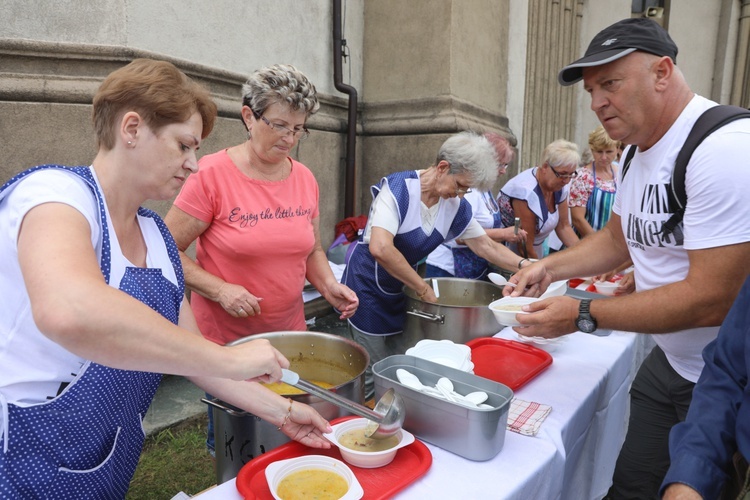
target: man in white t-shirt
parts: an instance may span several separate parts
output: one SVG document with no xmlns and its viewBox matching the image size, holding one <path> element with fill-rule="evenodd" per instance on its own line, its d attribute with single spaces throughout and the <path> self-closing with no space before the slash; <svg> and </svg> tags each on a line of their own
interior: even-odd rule
<svg viewBox="0 0 750 500">
<path fill-rule="evenodd" d="M 621 174 L 612 217 L 605 227 L 573 248 L 555 254 L 519 272 L 512 279 L 521 291 L 531 284 L 545 286 L 560 279 L 601 274 L 632 257 L 638 293 L 601 300 L 578 300 L 566 296 L 542 301 L 527 308 L 531 314 L 520 317 L 524 335 L 556 337 L 578 330 L 590 333 L 599 327 L 652 334 L 657 346 L 639 368 L 631 389 L 631 414 L 628 432 L 614 472 L 613 485 L 607 498 L 656 498 L 669 463 L 668 439 L 670 427 L 685 419 L 694 386 L 703 367 L 702 350 L 714 337 L 750 269 L 750 207 L 745 198 L 750 182 L 750 119 L 736 121 L 711 134 L 695 151 L 688 165 L 685 185 L 688 199 L 683 221 L 671 235 L 661 234 L 662 223 L 671 217 L 667 194 L 676 156 L 699 115 L 716 104 L 693 93 L 676 65 L 677 47 L 664 29 L 647 18 L 621 20 L 597 34 L 583 57 L 560 71 L 559 82 L 569 86 L 582 79 L 591 99 L 591 106 L 610 137 L 637 148 L 626 175 Z"/>
</svg>

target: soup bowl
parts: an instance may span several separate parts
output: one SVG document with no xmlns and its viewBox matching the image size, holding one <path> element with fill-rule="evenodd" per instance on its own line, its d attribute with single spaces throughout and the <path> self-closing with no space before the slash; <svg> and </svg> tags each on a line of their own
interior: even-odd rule
<svg viewBox="0 0 750 500">
<path fill-rule="evenodd" d="M 363 418 L 354 418 L 332 426 L 332 432 L 322 435 L 339 448 L 342 458 L 349 464 L 362 468 L 375 468 L 387 465 L 394 459 L 398 450 L 413 443 L 415 439 L 414 435 L 403 429 L 399 430 L 392 441 L 388 443 L 390 447 L 381 451 L 367 451 L 370 443 L 381 444 L 375 439 L 366 439 L 359 444 L 363 445 L 357 449 L 346 447 L 343 441 L 350 432 L 362 430 L 366 427 L 368 420 Z"/>
<path fill-rule="evenodd" d="M 268 465 L 265 470 L 266 479 L 271 493 L 276 500 L 285 500 L 284 496 L 279 496 L 279 487 L 283 480 L 295 473 L 306 471 L 322 471 L 326 473 L 334 473 L 343 479 L 347 486 L 346 492 L 337 498 L 344 500 L 358 500 L 362 498 L 364 490 L 351 469 L 343 462 L 334 458 L 322 455 L 307 455 L 299 457 L 274 462 Z M 314 478 L 308 480 L 308 484 L 296 484 L 293 488 L 295 492 L 301 495 L 303 490 L 309 490 L 313 493 L 320 492 L 321 488 Z"/>
<path fill-rule="evenodd" d="M 516 317 L 517 314 L 529 314 L 522 311 L 521 307 L 542 299 L 530 297 L 512 297 L 508 296 L 490 303 L 488 307 L 494 315 L 498 323 L 507 326 L 521 326 Z"/>
</svg>

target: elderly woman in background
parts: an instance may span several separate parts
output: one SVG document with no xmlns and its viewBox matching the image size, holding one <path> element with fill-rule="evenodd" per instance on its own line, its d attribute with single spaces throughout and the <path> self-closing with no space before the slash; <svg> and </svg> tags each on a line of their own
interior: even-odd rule
<svg viewBox="0 0 750 500">
<path fill-rule="evenodd" d="M 405 319 L 405 304 L 404 285 L 412 289 L 422 301 L 437 302 L 434 291 L 417 272 L 417 264 L 439 245 L 449 239 L 460 238 L 476 254 L 505 269 L 517 270 L 520 260 L 507 248 L 493 241 L 472 217 L 471 205 L 462 197 L 473 188 L 484 191 L 493 187 L 498 175 L 497 158 L 492 144 L 483 136 L 470 132 L 464 132 L 448 138 L 440 148 L 435 164 L 423 170 L 397 172 L 382 179 L 378 185 L 372 187 L 373 199 L 366 228 L 352 252 L 342 280 L 357 293 L 362 305 L 348 321 L 354 340 L 368 349 L 372 364 L 392 354 L 402 354 L 408 346 L 403 345 L 402 332 Z M 366 377 L 366 397 L 371 397 L 374 391 L 371 370 L 368 366 Z"/>
<path fill-rule="evenodd" d="M 306 330 L 302 292 L 306 279 L 347 319 L 358 307 L 357 295 L 335 278 L 321 244 L 319 228 L 319 191 L 317 182 L 309 169 L 290 157 L 293 147 L 309 135 L 305 122 L 319 107 L 315 88 L 303 73 L 288 65 L 275 65 L 255 71 L 244 85 L 241 115 L 248 137 L 245 142 L 201 158 L 199 171 L 188 178 L 165 219 L 180 251 L 187 286 L 193 291 L 191 302 L 200 330 L 206 338 L 221 345 L 252 334 L 275 331 Z M 184 252 L 196 239 L 196 261 L 191 260 Z M 212 431 L 209 425 L 209 449 L 213 450 Z"/>
<path fill-rule="evenodd" d="M 573 226 L 578 234 L 583 237 L 601 229 L 609 219 L 617 188 L 616 171 L 613 162 L 617 157 L 619 142 L 611 139 L 606 132 L 604 128 L 600 125 L 589 134 L 589 147 L 593 156 L 593 161 L 578 170 L 578 175 L 572 182 L 570 186 L 569 206 Z"/>
<path fill-rule="evenodd" d="M 426 277 L 455 277 L 471 279 L 485 279 L 490 269 L 489 265 L 487 260 L 477 255 L 461 241 L 453 239 L 440 245 L 427 256 Z M 522 230 L 516 233 L 514 227 L 503 227 L 500 212 L 494 194 L 489 190 L 484 191 L 476 189 L 466 194 L 463 198 L 469 202 L 472 208 L 473 217 L 485 231 L 490 238 L 498 242 L 519 243 L 525 241 L 526 231 Z M 498 174 L 502 175 L 506 173 L 508 165 L 513 161 L 515 151 L 508 139 L 499 134 L 491 132 L 484 135 L 490 141 L 495 149 L 498 161 Z"/>
<path fill-rule="evenodd" d="M 527 238 L 524 245 L 516 245 L 518 254 L 526 258 L 543 258 L 543 242 L 554 231 L 562 243 L 568 247 L 575 245 L 579 240 L 570 224 L 568 205 L 567 201 L 569 188 L 568 183 L 575 178 L 580 158 L 577 146 L 573 143 L 563 140 L 556 140 L 548 145 L 543 151 L 540 166 L 525 170 L 507 182 L 502 188 L 498 200 L 504 227 L 513 226 L 516 217 L 520 218 L 521 227 L 534 237 Z"/>
<path fill-rule="evenodd" d="M 578 169 L 578 175 L 570 185 L 569 205 L 572 225 L 579 236 L 584 237 L 602 228 L 609 220 L 617 189 L 617 173 L 615 161 L 619 154 L 621 143 L 610 138 L 603 126 L 599 125 L 590 133 L 588 142 L 593 158 L 592 162 Z M 614 294 L 619 295 L 630 293 L 635 290 L 635 282 L 632 271 L 625 274 L 622 279 L 618 281 L 619 286 Z M 596 278 L 605 281 L 633 266 L 629 258 L 625 263 L 608 273 Z"/>
<path fill-rule="evenodd" d="M 176 246 L 160 217 L 140 205 L 148 199 L 165 200 L 172 198 L 188 175 L 197 170 L 196 152 L 213 127 L 217 110 L 209 94 L 170 63 L 139 59 L 107 76 L 92 101 L 98 150 L 91 166 L 73 168 L 47 164 L 20 174 L 0 188 L 0 251 L 4 257 L 0 285 L 4 303 L 0 321 L 0 498 L 124 498 L 137 465 L 144 438 L 142 422 L 164 372 L 183 376 L 230 403 L 278 425 L 283 433 L 309 446 L 330 448 L 321 434 L 331 428 L 310 406 L 290 402 L 257 383 L 276 381 L 289 363 L 266 339 L 231 347 L 221 347 L 202 338 L 184 294 L 183 274 Z"/>
</svg>

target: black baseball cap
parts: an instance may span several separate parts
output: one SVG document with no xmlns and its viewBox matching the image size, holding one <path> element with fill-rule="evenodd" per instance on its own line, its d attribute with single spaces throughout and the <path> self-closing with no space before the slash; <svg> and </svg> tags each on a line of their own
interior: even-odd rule
<svg viewBox="0 0 750 500">
<path fill-rule="evenodd" d="M 636 51 L 643 51 L 660 56 L 669 56 L 675 63 L 678 49 L 666 30 L 654 21 L 648 18 L 629 18 L 620 21 L 599 32 L 590 43 L 584 56 L 563 68 L 558 75 L 558 80 L 561 85 L 566 86 L 572 85 L 582 79 L 582 68 L 603 65 L 616 60 Z"/>
</svg>

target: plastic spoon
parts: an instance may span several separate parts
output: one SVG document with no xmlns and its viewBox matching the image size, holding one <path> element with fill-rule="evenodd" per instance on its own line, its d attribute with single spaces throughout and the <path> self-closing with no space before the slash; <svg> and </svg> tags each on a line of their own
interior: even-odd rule
<svg viewBox="0 0 750 500">
<path fill-rule="evenodd" d="M 434 388 L 422 384 L 418 377 L 404 369 L 397 369 L 396 374 L 399 381 L 404 385 L 412 389 L 436 396 L 443 396 L 440 392 Z"/>
<path fill-rule="evenodd" d="M 516 284 L 508 282 L 502 275 L 495 273 L 489 273 L 488 278 L 495 284 L 499 286 L 509 286 L 514 287 L 517 285 Z"/>
<path fill-rule="evenodd" d="M 460 396 L 454 392 L 452 381 L 445 377 L 441 377 L 437 382 L 436 387 L 445 397 L 447 399 L 452 402 L 458 402 L 458 398 L 455 396 Z"/>
<path fill-rule="evenodd" d="M 463 396 L 463 398 L 472 403 L 478 406 L 483 403 L 488 399 L 488 394 L 482 391 L 475 391 L 477 392 L 472 392 Z"/>
</svg>

